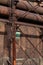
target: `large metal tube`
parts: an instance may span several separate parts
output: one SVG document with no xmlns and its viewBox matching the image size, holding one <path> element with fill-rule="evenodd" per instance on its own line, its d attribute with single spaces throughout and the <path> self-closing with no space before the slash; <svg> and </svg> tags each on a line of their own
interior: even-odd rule
<svg viewBox="0 0 43 65">
<path fill-rule="evenodd" d="M 27 10 L 28 11 L 32 11 L 38 13 L 43 14 L 43 7 L 38 6 L 37 3 L 33 3 L 33 5 L 31 2 L 23 1 L 19 1 L 21 2 L 17 3 L 16 7 L 20 9 Z"/>
<path fill-rule="evenodd" d="M 0 4 L 6 4 L 7 5 L 11 3 L 11 0 L 0 0 Z"/>
<path fill-rule="evenodd" d="M 41 15 L 29 12 L 16 9 L 14 13 L 16 16 L 17 17 L 21 18 L 19 17 L 29 19 L 37 21 L 43 22 L 43 15 Z M 12 10 L 10 8 L 2 6 L 0 6 L 0 14 L 7 15 L 9 15 L 9 12 Z"/>
<path fill-rule="evenodd" d="M 7 15 L 9 15 L 10 9 L 10 8 L 4 6 L 0 6 L 0 14 Z"/>
<path fill-rule="evenodd" d="M 30 2 L 24 1 L 26 0 L 22 1 L 24 0 L 19 0 L 19 2 L 18 2 L 16 7 L 20 9 L 29 10 L 29 11 L 33 11 L 37 13 L 43 14 L 43 7 L 38 6 L 36 2 L 35 3 L 28 1 Z M 0 0 L 0 4 L 4 4 L 9 5 L 11 4 L 11 0 Z"/>
<path fill-rule="evenodd" d="M 25 11 L 19 10 L 16 9 L 15 11 L 16 17 L 21 18 L 29 19 L 39 22 L 37 21 L 43 22 L 43 15 L 41 15 L 29 12 Z M 30 22 L 31 22 L 31 21 L 30 20 Z"/>
<path fill-rule="evenodd" d="M 43 26 L 35 24 L 31 24 L 33 23 L 29 24 L 21 21 L 16 21 L 15 24 L 18 25 L 27 26 L 34 27 L 43 28 Z M 0 19 L 1 22 L 6 23 L 13 24 L 9 22 L 11 21 L 4 19 Z"/>
</svg>

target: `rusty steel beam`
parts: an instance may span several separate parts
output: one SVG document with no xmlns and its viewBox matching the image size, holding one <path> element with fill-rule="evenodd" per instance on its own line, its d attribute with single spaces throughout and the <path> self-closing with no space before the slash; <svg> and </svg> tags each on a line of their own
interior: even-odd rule
<svg viewBox="0 0 43 65">
<path fill-rule="evenodd" d="M 5 23 L 9 23 L 9 20 L 3 19 L 0 18 L 0 21 Z"/>
<path fill-rule="evenodd" d="M 12 22 L 11 22 L 8 20 L 4 19 L 0 19 L 0 22 L 2 22 L 6 24 L 6 23 L 12 26 Z"/>
<path fill-rule="evenodd" d="M 21 21 L 16 21 L 15 24 L 16 25 L 28 26 L 33 27 L 43 28 L 43 26 L 41 25 L 34 24 L 30 23 L 26 23 Z M 9 20 L 4 19 L 0 19 L 0 21 L 5 23 L 12 24 Z"/>
<path fill-rule="evenodd" d="M 29 23 L 22 22 L 20 21 L 16 21 L 15 24 L 18 25 L 25 26 L 32 27 L 43 28 L 43 26 L 35 24 Z"/>
</svg>

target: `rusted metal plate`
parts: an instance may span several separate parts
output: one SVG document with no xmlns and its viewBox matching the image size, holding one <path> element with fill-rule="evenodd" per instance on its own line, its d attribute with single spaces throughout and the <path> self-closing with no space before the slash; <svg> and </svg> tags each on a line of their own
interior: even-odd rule
<svg viewBox="0 0 43 65">
<path fill-rule="evenodd" d="M 42 56 L 42 44 L 43 43 L 41 39 L 36 37 L 36 36 L 40 36 L 41 35 L 41 31 L 40 28 L 37 28 L 37 27 L 30 27 L 30 26 L 21 26 L 19 28 L 20 31 L 23 31 L 21 32 L 22 34 L 27 34 L 28 35 L 28 37 L 26 37 L 24 36 L 24 37 L 22 37 L 19 39 L 16 40 L 17 41 L 17 44 L 16 44 L 16 58 L 20 59 L 19 58 L 24 58 L 24 60 L 17 60 L 17 65 L 18 65 L 19 62 L 22 63 L 22 64 L 19 64 L 22 65 L 24 61 L 24 65 L 28 65 L 29 64 L 29 65 L 36 65 L 35 62 L 37 63 L 37 65 L 41 64 L 42 63 L 40 57 L 42 57 L 40 56 L 39 52 L 41 53 Z M 38 51 L 35 50 L 37 49 Z M 32 44 L 34 44 L 32 45 Z M 34 45 L 34 47 L 33 46 Z M 34 48 L 34 47 L 36 47 Z M 35 49 L 35 48 L 37 48 Z M 40 51 L 38 52 L 38 51 Z M 32 60 L 32 59 L 34 59 Z M 35 60 L 33 61 L 33 60 Z M 40 62 L 39 61 L 40 60 Z M 34 61 L 36 61 L 34 62 Z M 35 36 L 35 37 L 34 37 Z"/>
</svg>

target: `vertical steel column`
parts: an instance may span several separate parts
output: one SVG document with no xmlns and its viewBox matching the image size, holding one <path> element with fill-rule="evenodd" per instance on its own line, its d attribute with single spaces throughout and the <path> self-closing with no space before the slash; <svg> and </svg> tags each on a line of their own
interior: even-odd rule
<svg viewBox="0 0 43 65">
<path fill-rule="evenodd" d="M 15 26 L 15 22 L 14 13 L 13 13 L 15 9 L 14 0 L 11 0 L 11 1 L 10 5 L 11 3 L 10 7 L 11 7 L 9 19 L 11 23 L 12 21 L 12 28 L 11 29 L 12 33 L 11 37 L 12 35 L 12 47 L 13 45 L 12 49 L 13 47 L 12 52 L 12 65 L 16 65 L 16 48 L 15 44 L 16 46 L 15 37 L 15 31 L 16 27 Z"/>
<path fill-rule="evenodd" d="M 16 65 L 16 38 L 15 40 L 16 36 L 16 27 L 15 23 L 17 20 L 14 13 L 16 8 L 15 9 L 15 5 L 20 1 L 16 0 L 13 0 L 12 5 L 12 18 L 13 16 L 12 20 L 13 18 L 12 23 L 12 32 L 13 44 L 13 65 Z"/>
<path fill-rule="evenodd" d="M 12 49 L 13 53 L 13 60 L 12 65 L 16 65 L 16 42 L 15 38 L 16 36 L 15 35 L 16 31 L 16 27 L 15 23 L 17 20 L 14 13 L 15 9 L 16 9 L 15 6 L 18 1 L 19 0 L 11 0 L 11 15 L 12 27 L 12 38 L 13 50 Z"/>
<path fill-rule="evenodd" d="M 15 36 L 16 30 L 16 24 L 15 26 L 16 18 L 14 13 L 13 15 L 13 19 L 12 23 L 13 21 L 12 26 L 12 33 L 13 45 L 13 64 L 11 65 L 16 65 L 16 41 L 15 37 L 17 36 Z M 13 8 L 13 11 L 15 11 L 15 5 Z"/>
</svg>

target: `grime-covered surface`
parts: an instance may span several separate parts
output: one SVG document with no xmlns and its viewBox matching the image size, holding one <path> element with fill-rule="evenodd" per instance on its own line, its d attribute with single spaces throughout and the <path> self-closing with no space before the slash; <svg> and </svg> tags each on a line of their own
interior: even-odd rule
<svg viewBox="0 0 43 65">
<path fill-rule="evenodd" d="M 21 26 L 23 25 L 19 26 L 20 27 L 16 30 L 18 31 L 18 29 L 21 35 L 17 38 L 16 36 L 16 65 L 43 65 L 43 46 L 42 33 L 42 29 L 40 28 L 28 26 Z M 9 45 L 8 43 L 6 44 L 5 39 L 5 35 L 0 34 L 0 63 L 1 65 L 5 64 L 3 65 L 8 65 L 7 59 L 8 61 L 10 57 L 12 58 L 12 53 L 11 51 L 10 53 L 6 45 Z M 11 43 L 11 45 L 11 50 L 13 47 Z M 11 55 L 9 58 L 9 55 L 7 54 L 11 53 L 10 55 Z M 5 32 L 5 28 L 3 28 L 4 30 Z M 10 60 L 12 60 L 11 58 Z M 10 47 L 9 48 L 10 50 Z"/>
<path fill-rule="evenodd" d="M 42 61 L 43 51 L 43 42 L 41 38 L 40 37 L 41 33 L 41 29 L 36 27 L 22 26 L 20 26 L 19 28 L 19 32 L 23 35 L 19 38 L 16 38 L 16 65 L 43 65 L 43 59 Z"/>
<path fill-rule="evenodd" d="M 4 41 L 4 35 L 0 35 L 0 64 L 2 65 L 3 63 L 3 49 L 4 43 L 3 45 Z"/>
<path fill-rule="evenodd" d="M 4 46 L 4 35 L 1 35 L 0 33 L 0 64 L 2 65 L 3 63 L 3 58 Z M 0 32 L 4 32 L 4 27 L 3 23 L 0 22 Z M 3 28 L 2 26 L 3 24 Z"/>
<path fill-rule="evenodd" d="M 0 22 L 0 65 L 7 65 L 7 56 L 8 58 L 7 54 L 8 52 L 6 51 L 8 50 L 4 48 L 6 44 L 5 41 L 5 23 Z"/>
<path fill-rule="evenodd" d="M 16 65 L 43 65 L 43 39 L 42 39 L 42 30 L 40 28 L 37 28 L 37 27 L 30 27 L 30 26 L 21 26 L 19 27 L 19 31 L 21 34 L 20 37 L 16 38 Z M 10 44 L 13 41 L 10 39 L 10 35 L 12 35 L 10 34 L 11 31 L 10 31 L 10 26 L 7 26 L 7 28 L 8 30 L 7 33 L 8 35 L 7 36 L 3 34 L 0 34 L 0 65 L 10 65 L 10 63 L 12 62 L 13 55 L 12 55 L 13 53 L 12 52 L 13 50 L 10 50 L 13 49 L 13 43 L 12 44 Z M 2 32 L 3 33 L 5 31 L 5 27 L 4 26 L 5 26 L 4 23 L 0 23 L 2 25 L 0 25 L 0 32 Z M 30 4 L 36 6 L 37 4 L 36 2 L 32 2 L 32 3 L 30 2 Z M 4 12 L 6 12 L 8 10 L 4 11 L 4 9 L 2 8 L 3 13 L 2 13 L 4 15 Z M 0 18 L 5 18 L 5 20 L 7 15 L 5 15 L 5 17 L 4 16 Z M 40 6 L 43 6 L 43 2 L 42 3 L 40 3 Z M 27 1 L 27 0 L 19 0 L 19 1 Z M 11 61 L 11 62 L 9 62 L 9 64 L 8 63 L 7 61 Z M 8 0 L 5 0 L 6 1 L 5 3 L 8 4 L 6 3 Z M 4 1 L 3 1 L 3 4 L 4 4 Z M 5 39 L 7 37 L 7 40 Z M 34 1 L 36 1 L 36 0 L 34 0 Z M 11 59 L 9 60 L 9 59 Z M 0 0 L 1 1 L 1 0 Z M 33 1 L 33 0 L 32 0 Z M 5 5 L 4 5 L 5 6 Z M 27 7 L 27 6 L 26 7 Z M 6 13 L 5 14 L 6 14 Z M 1 15 L 0 16 L 1 16 Z M 38 21 L 37 21 L 38 22 Z M 28 23 L 29 24 L 29 23 Z M 8 28 L 9 28 L 9 29 Z M 10 56 L 11 55 L 11 56 Z"/>
</svg>

